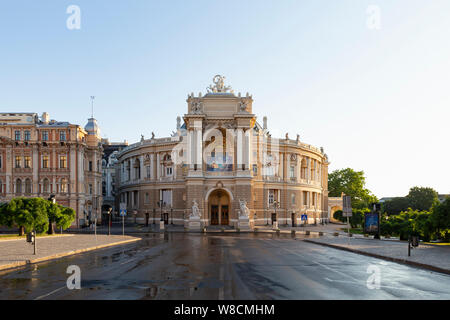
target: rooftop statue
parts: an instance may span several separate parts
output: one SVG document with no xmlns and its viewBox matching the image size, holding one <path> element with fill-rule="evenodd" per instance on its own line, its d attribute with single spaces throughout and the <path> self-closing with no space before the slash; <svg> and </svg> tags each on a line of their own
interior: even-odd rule
<svg viewBox="0 0 450 320">
<path fill-rule="evenodd" d="M 233 92 L 230 86 L 225 86 L 224 83 L 224 79 L 226 78 L 220 75 L 216 75 L 215 77 L 214 75 L 213 81 L 214 85 L 210 85 L 207 89 L 208 93 L 227 93 L 229 90 L 232 94 Z"/>
</svg>

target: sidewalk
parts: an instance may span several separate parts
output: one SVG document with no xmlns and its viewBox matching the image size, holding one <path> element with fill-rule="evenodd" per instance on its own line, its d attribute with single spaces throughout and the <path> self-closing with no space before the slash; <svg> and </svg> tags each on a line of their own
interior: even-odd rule
<svg viewBox="0 0 450 320">
<path fill-rule="evenodd" d="M 55 236 L 51 237 L 37 238 L 37 255 L 33 255 L 33 245 L 27 242 L 26 239 L 21 239 L 5 241 L 0 241 L 0 270 L 8 269 L 62 257 L 88 251 L 94 250 L 111 246 L 133 242 L 140 240 L 141 238 L 126 236 L 115 236 L 97 235 L 97 237 L 93 235 L 80 235 Z"/>
<path fill-rule="evenodd" d="M 420 244 L 417 248 L 411 249 L 411 256 L 408 258 L 408 243 L 405 241 L 391 241 L 359 238 L 337 237 L 326 236 L 312 240 L 313 239 L 305 239 L 304 241 L 334 248 L 383 259 L 424 268 L 448 274 L 450 274 L 450 248 L 437 246 Z"/>
</svg>

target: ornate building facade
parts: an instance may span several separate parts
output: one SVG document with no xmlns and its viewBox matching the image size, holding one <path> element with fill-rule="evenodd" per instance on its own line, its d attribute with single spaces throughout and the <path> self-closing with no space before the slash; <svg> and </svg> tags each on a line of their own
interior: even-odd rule
<svg viewBox="0 0 450 320">
<path fill-rule="evenodd" d="M 40 197 L 47 198 L 54 193 L 57 203 L 73 208 L 76 212 L 76 219 L 73 226 L 80 226 L 97 216 L 101 220 L 101 166 L 102 148 L 100 144 L 100 133 L 95 119 L 90 118 L 85 128 L 68 122 L 61 122 L 49 119 L 49 115 L 45 112 L 40 119 L 36 113 L 0 113 L 0 202 L 6 202 L 15 197 Z"/>
<path fill-rule="evenodd" d="M 251 95 L 234 94 L 230 87 L 225 86 L 223 77 L 215 76 L 207 94 L 190 94 L 187 99 L 187 114 L 177 118 L 176 131 L 170 137 L 145 139 L 130 145 L 117 153 L 116 177 L 118 194 L 115 207 L 122 203 L 126 205 L 129 218 L 143 223 L 147 218 L 152 223 L 161 219 L 168 223 L 186 225 L 194 204 L 200 215 L 202 226 L 216 225 L 236 226 L 239 215 L 240 203 L 246 203 L 252 223 L 258 225 L 270 224 L 277 220 L 279 224 L 298 225 L 303 222 L 301 217 L 306 215 L 308 224 L 328 220 L 328 159 L 322 148 L 317 148 L 302 142 L 297 134 L 296 139 L 284 138 L 273 138 L 268 130 L 266 116 L 261 126 L 253 112 L 253 100 Z"/>
</svg>

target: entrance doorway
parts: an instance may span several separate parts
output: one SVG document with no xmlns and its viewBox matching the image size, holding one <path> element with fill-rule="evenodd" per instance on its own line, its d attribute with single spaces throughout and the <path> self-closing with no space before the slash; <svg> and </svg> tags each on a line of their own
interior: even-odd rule
<svg viewBox="0 0 450 320">
<path fill-rule="evenodd" d="M 219 189 L 212 192 L 209 197 L 208 200 L 210 223 L 212 225 L 229 225 L 229 215 L 230 199 L 227 192 Z"/>
</svg>

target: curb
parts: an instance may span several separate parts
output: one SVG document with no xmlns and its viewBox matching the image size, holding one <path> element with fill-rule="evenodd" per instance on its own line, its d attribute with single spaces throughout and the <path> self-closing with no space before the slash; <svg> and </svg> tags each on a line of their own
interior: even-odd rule
<svg viewBox="0 0 450 320">
<path fill-rule="evenodd" d="M 55 238 L 64 237 L 74 236 L 74 234 L 58 234 L 60 235 L 48 236 L 38 236 L 37 239 Z M 23 238 L 9 239 L 4 239 L 4 240 L 0 238 L 0 243 L 5 242 L 13 241 L 17 241 L 26 240 L 26 237 L 21 237 Z"/>
<path fill-rule="evenodd" d="M 376 258 L 390 261 L 402 264 L 409 265 L 429 270 L 446 274 L 450 274 L 450 270 L 441 268 L 434 266 L 413 261 L 409 260 L 380 255 L 359 250 L 349 248 L 331 244 L 319 242 L 307 239 L 303 239 L 303 241 L 336 249 L 350 252 L 368 256 Z"/>
<path fill-rule="evenodd" d="M 109 247 L 119 245 L 125 244 L 142 240 L 141 238 L 135 238 L 137 239 L 132 239 L 111 243 L 106 244 L 98 246 L 86 248 L 81 249 L 62 253 L 35 259 L 22 261 L 17 262 L 4 265 L 0 265 L 0 271 L 21 267 L 28 265 L 51 260 L 81 253 Z"/>
</svg>

